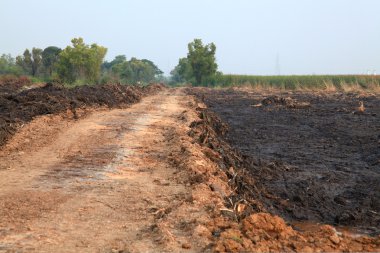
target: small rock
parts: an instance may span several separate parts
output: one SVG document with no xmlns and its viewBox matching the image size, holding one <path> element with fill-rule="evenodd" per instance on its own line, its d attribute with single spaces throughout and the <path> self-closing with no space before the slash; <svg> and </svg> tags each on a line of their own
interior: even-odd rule
<svg viewBox="0 0 380 253">
<path fill-rule="evenodd" d="M 260 241 L 260 236 L 257 235 L 253 237 L 252 240 L 255 244 L 256 243 Z"/>
<path fill-rule="evenodd" d="M 315 252 L 311 247 L 307 246 L 305 246 L 302 250 L 302 252 L 307 253 L 311 253 Z"/>
<path fill-rule="evenodd" d="M 329 239 L 335 244 L 339 244 L 340 240 L 340 238 L 335 234 L 329 237 Z"/>
<path fill-rule="evenodd" d="M 188 243 L 183 243 L 182 246 L 182 248 L 186 249 L 190 249 L 191 247 L 192 246 Z"/>
</svg>

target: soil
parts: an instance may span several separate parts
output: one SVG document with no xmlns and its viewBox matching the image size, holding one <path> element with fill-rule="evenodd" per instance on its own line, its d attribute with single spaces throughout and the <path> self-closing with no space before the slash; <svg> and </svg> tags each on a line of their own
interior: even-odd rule
<svg viewBox="0 0 380 253">
<path fill-rule="evenodd" d="M 191 95 L 186 94 L 183 89 L 167 89 L 160 86 L 150 86 L 136 103 L 114 108 L 104 105 L 76 107 L 76 115 L 70 110 L 36 116 L 16 131 L 0 149 L 0 252 L 243 252 L 317 252 L 380 251 L 380 237 L 359 236 L 337 231 L 333 226 L 318 226 L 300 231 L 291 227 L 283 218 L 267 213 L 268 202 L 264 196 L 269 196 L 262 184 L 258 183 L 247 168 L 246 159 L 224 139 L 229 128 L 219 117 Z"/>
<path fill-rule="evenodd" d="M 211 111 L 215 112 L 228 126 L 229 130 L 224 138 L 242 157 L 242 166 L 248 169 L 252 182 L 253 195 L 263 206 L 255 209 L 267 211 L 285 218 L 289 222 L 297 221 L 300 229 L 300 221 L 304 221 L 341 226 L 348 226 L 356 231 L 373 235 L 378 235 L 380 231 L 380 97 L 372 94 L 339 93 L 281 92 L 257 92 L 232 89 L 225 90 L 191 89 L 188 93 L 195 94 L 205 102 Z M 360 101 L 364 103 L 364 112 L 359 109 Z"/>
<path fill-rule="evenodd" d="M 209 201 L 214 205 L 223 206 L 223 199 L 213 192 L 204 184 L 193 185 L 194 172 L 188 167 L 191 163 L 193 169 L 200 168 L 204 170 L 215 166 L 204 160 L 202 153 L 187 135 L 190 123 L 197 117 L 196 113 L 187 111 L 188 103 L 192 104 L 192 99 L 179 91 L 169 90 L 143 98 L 140 102 L 126 109 L 96 109 L 77 120 L 69 119 L 66 114 L 46 115 L 37 117 L 17 132 L 1 150 L 0 159 L 4 169 L 0 171 L 0 252 L 135 252 L 180 251 L 184 250 L 199 251 L 208 247 L 211 242 L 212 236 L 205 237 L 205 233 L 209 233 L 205 225 L 210 218 Z"/>
<path fill-rule="evenodd" d="M 112 84 L 92 86 L 82 86 L 70 89 L 64 87 L 57 83 L 51 83 L 39 85 L 32 85 L 28 79 L 19 78 L 21 79 L 5 79 L 0 82 L 0 146 L 5 144 L 8 139 L 21 127 L 26 123 L 31 121 L 35 116 L 59 113 L 69 111 L 77 118 L 77 110 L 82 110 L 86 108 L 106 106 L 110 108 L 120 107 L 124 107 L 140 101 L 141 97 L 148 95 L 160 90 L 164 86 L 157 84 L 145 87 L 131 86 L 116 84 Z"/>
</svg>

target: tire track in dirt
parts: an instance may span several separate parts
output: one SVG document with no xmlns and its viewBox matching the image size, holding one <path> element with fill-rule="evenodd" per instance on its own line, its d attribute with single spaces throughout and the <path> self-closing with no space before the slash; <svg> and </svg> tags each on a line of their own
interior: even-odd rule
<svg viewBox="0 0 380 253">
<path fill-rule="evenodd" d="M 21 151 L 10 153 L 6 146 L 1 152 L 2 161 L 10 169 L 0 171 L 0 251 L 41 252 L 108 252 L 119 250 L 138 252 L 172 250 L 182 250 L 183 242 L 177 238 L 187 237 L 186 226 L 173 229 L 165 235 L 165 228 L 156 222 L 168 214 L 173 206 L 179 205 L 192 194 L 188 187 L 180 183 L 173 176 L 176 172 L 175 168 L 169 164 L 166 158 L 171 149 L 166 139 L 168 130 L 177 124 L 178 117 L 184 109 L 179 102 L 183 97 L 180 91 L 168 90 L 157 95 L 144 98 L 141 103 L 136 104 L 129 108 L 95 112 L 89 116 L 75 123 L 71 123 L 56 136 L 51 136 L 51 143 L 47 146 L 26 152 Z M 174 232 L 178 232 L 175 240 L 166 240 Z M 9 146 L 17 146 L 11 139 Z M 191 247 L 188 242 L 184 247 Z M 15 136 L 14 140 L 21 139 Z"/>
</svg>

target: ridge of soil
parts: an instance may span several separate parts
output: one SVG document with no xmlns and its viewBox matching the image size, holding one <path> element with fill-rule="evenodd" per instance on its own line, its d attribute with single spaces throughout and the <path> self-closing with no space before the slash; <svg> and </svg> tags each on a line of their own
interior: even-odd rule
<svg viewBox="0 0 380 253">
<path fill-rule="evenodd" d="M 86 108 L 106 107 L 111 108 L 125 107 L 132 104 L 139 102 L 143 96 L 150 95 L 162 89 L 164 85 L 155 84 L 144 87 L 115 84 L 111 84 L 90 86 L 82 86 L 69 89 L 57 83 L 49 83 L 41 85 L 37 87 L 33 87 L 29 80 L 19 79 L 4 79 L 0 84 L 0 146 L 4 145 L 9 138 L 21 127 L 26 123 L 31 121 L 36 116 L 66 112 L 73 115 L 74 118 L 79 118 L 78 111 L 83 114 Z"/>
</svg>

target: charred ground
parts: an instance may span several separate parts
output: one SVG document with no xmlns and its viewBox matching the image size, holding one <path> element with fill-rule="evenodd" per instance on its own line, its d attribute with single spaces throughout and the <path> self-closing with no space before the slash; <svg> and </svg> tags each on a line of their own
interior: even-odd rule
<svg viewBox="0 0 380 253">
<path fill-rule="evenodd" d="M 243 157 L 242 166 L 248 168 L 253 182 L 252 188 L 258 188 L 256 199 L 261 198 L 266 210 L 286 218 L 290 221 L 312 221 L 344 226 L 349 225 L 371 234 L 378 234 L 380 223 L 380 106 L 380 97 L 372 95 L 337 93 L 279 92 L 274 97 L 272 93 L 232 90 L 189 89 L 188 92 L 196 95 L 206 103 L 211 111 L 215 112 L 230 126 L 225 138 Z M 366 108 L 365 113 L 357 113 L 355 109 L 362 100 Z"/>
</svg>

